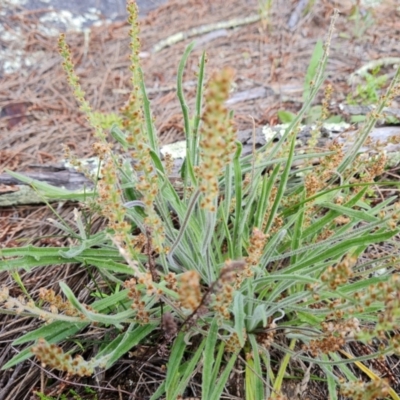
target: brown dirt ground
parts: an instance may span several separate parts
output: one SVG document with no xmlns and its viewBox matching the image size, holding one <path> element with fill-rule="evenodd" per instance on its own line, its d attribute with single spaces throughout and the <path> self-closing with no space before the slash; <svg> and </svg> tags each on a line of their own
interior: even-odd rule
<svg viewBox="0 0 400 400">
<path fill-rule="evenodd" d="M 227 30 L 223 35 L 213 39 L 205 34 L 203 44 L 196 48 L 189 60 L 185 75 L 185 94 L 192 105 L 195 93 L 195 74 L 199 57 L 204 49 L 208 54 L 207 74 L 226 65 L 235 68 L 236 92 L 264 88 L 264 96 L 255 100 L 240 101 L 232 105 L 238 128 L 250 128 L 254 119 L 256 125 L 277 122 L 276 111 L 283 109 L 297 111 L 301 104 L 303 79 L 316 41 L 325 38 L 334 6 L 341 11 L 331 45 L 331 53 L 327 69 L 327 81 L 332 83 L 335 91 L 333 100 L 337 105 L 353 88 L 347 82 L 349 75 L 369 61 L 385 57 L 398 57 L 398 40 L 400 33 L 400 14 L 397 1 L 384 1 L 381 7 L 368 11 L 374 23 L 370 26 L 362 22 L 357 26 L 351 19 L 353 1 L 318 1 L 306 15 L 300 15 L 295 29 L 289 29 L 288 23 L 298 1 L 274 1 L 267 23 L 257 22 Z M 64 157 L 63 145 L 68 145 L 80 157 L 92 156 L 92 131 L 79 111 L 64 78 L 55 38 L 45 37 L 36 30 L 36 13 L 20 11 L 3 24 L 10 29 L 20 29 L 27 38 L 26 52 L 43 51 L 43 57 L 34 66 L 0 78 L 0 169 L 25 170 L 33 164 L 54 164 Z M 142 22 L 142 64 L 161 143 L 166 144 L 183 138 L 183 127 L 179 104 L 174 91 L 177 67 L 181 56 L 191 38 L 153 54 L 152 47 L 162 39 L 174 33 L 202 25 L 257 14 L 258 0 L 173 0 L 148 15 Z M 87 47 L 82 33 L 69 34 L 67 39 L 72 48 L 81 82 L 94 109 L 106 112 L 117 112 L 129 95 L 128 27 L 124 22 L 93 29 Z M 57 233 L 47 219 L 53 215 L 46 206 L 26 206 L 0 210 L 0 240 L 3 247 L 31 243 L 44 246 L 57 243 Z M 101 399 L 146 398 L 153 388 L 147 381 L 151 376 L 162 377 L 161 363 L 146 363 L 146 368 L 138 369 L 131 360 L 125 360 L 110 374 L 99 377 L 99 381 L 75 382 L 73 387 L 86 383 L 108 388 L 98 392 Z M 46 385 L 55 392 L 62 390 L 60 378 L 44 373 L 35 362 L 27 362 L 13 370 L 0 373 L 0 399 L 30 399 L 34 388 L 38 390 Z M 88 298 L 90 280 L 85 271 L 74 266 L 58 266 L 32 272 L 19 272 L 27 288 L 34 297 L 39 287 L 53 287 L 54 282 L 64 280 L 83 302 Z M 12 346 L 12 340 L 39 324 L 31 319 L 2 315 L 0 326 L 0 366 L 21 349 Z M 72 220 L 70 205 L 56 203 L 55 208 L 68 222 Z M 317 399 L 327 398 L 324 389 L 312 387 L 304 398 Z M 0 282 L 10 286 L 16 295 L 21 292 L 11 276 L 1 273 Z M 241 398 L 241 391 L 232 394 L 231 398 Z M 91 331 L 90 335 L 105 334 Z M 126 382 L 132 380 L 132 387 Z"/>
</svg>

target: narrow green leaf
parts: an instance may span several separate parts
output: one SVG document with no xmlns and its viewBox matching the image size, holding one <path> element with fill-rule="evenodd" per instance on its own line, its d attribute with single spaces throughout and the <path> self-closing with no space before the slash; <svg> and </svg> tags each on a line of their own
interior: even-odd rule
<svg viewBox="0 0 400 400">
<path fill-rule="evenodd" d="M 200 60 L 199 67 L 197 86 L 196 95 L 196 114 L 194 118 L 193 129 L 193 137 L 191 147 L 191 160 L 195 166 L 199 164 L 199 153 L 198 149 L 199 137 L 199 130 L 201 118 L 203 97 L 204 85 L 205 67 L 205 63 L 206 55 L 204 51 Z"/>
<path fill-rule="evenodd" d="M 73 307 L 74 307 L 88 319 L 93 322 L 101 323 L 107 325 L 114 325 L 116 328 L 121 329 L 123 328 L 122 322 L 134 315 L 134 310 L 130 309 L 124 311 L 117 314 L 109 315 L 98 313 L 91 311 L 87 310 L 85 306 L 79 302 L 69 287 L 63 282 L 59 282 L 60 287 L 66 297 Z"/>
<path fill-rule="evenodd" d="M 182 359 L 184 353 L 186 348 L 186 344 L 184 340 L 185 336 L 185 332 L 180 332 L 174 342 L 169 359 L 167 366 L 166 387 L 167 396 L 174 390 L 173 383 L 178 381 L 180 376 L 179 369 Z"/>
<path fill-rule="evenodd" d="M 217 342 L 218 334 L 218 325 L 217 320 L 218 319 L 214 318 L 209 329 L 207 333 L 205 349 L 203 356 L 202 386 L 202 396 L 205 400 L 209 398 L 209 394 L 212 390 L 214 383 L 212 380 L 212 372 L 214 363 L 215 351 L 215 347 Z"/>
<path fill-rule="evenodd" d="M 318 67 L 323 55 L 323 42 L 320 40 L 318 40 L 314 48 L 313 52 L 307 71 L 304 84 L 303 93 L 303 101 L 305 102 L 310 96 L 312 85 L 314 85 Z"/>
<path fill-rule="evenodd" d="M 337 397 L 338 389 L 338 383 L 336 379 L 335 380 L 335 375 L 336 375 L 333 370 L 333 366 L 327 365 L 327 364 L 323 366 L 323 370 L 329 373 L 326 373 L 327 381 L 328 385 L 329 399 L 332 400 L 338 400 L 338 395 Z M 329 357 L 325 354 L 320 355 L 324 360 L 329 361 Z"/>
<path fill-rule="evenodd" d="M 84 188 L 83 190 L 73 191 L 59 187 L 53 186 L 44 182 L 39 181 L 25 176 L 21 174 L 8 170 L 6 170 L 7 174 L 23 182 L 29 184 L 33 188 L 38 191 L 39 194 L 43 196 L 44 199 L 54 200 L 55 199 L 59 200 L 63 199 L 65 200 L 86 201 L 94 196 L 92 189 L 88 188 Z"/>
<path fill-rule="evenodd" d="M 19 258 L 6 260 L 0 260 L 0 271 L 9 271 L 17 269 L 25 269 L 27 272 L 36 267 L 49 266 L 59 265 L 67 261 L 63 257 L 59 256 L 45 257 L 41 257 L 39 260 L 33 257 L 27 256 Z M 66 262 L 72 262 L 70 260 Z"/>
<path fill-rule="evenodd" d="M 57 336 L 62 332 L 64 334 L 64 338 L 71 335 L 71 331 L 77 331 L 88 325 L 87 323 L 76 324 L 72 324 L 68 322 L 62 321 L 55 321 L 47 325 L 44 325 L 39 328 L 29 332 L 22 336 L 16 339 L 13 343 L 13 345 L 18 345 L 23 344 L 30 341 L 35 341 L 40 338 L 44 338 L 50 342 L 50 338 Z M 65 335 L 67 331 L 68 333 Z"/>
<path fill-rule="evenodd" d="M 235 258 L 237 259 L 241 258 L 242 254 L 242 233 L 239 229 L 241 224 L 242 202 L 242 174 L 240 161 L 240 157 L 242 150 L 243 145 L 239 142 L 236 142 L 237 146 L 237 149 L 233 159 L 234 171 L 234 181 L 236 201 L 235 204 L 235 217 L 234 224 L 233 241 L 235 249 Z"/>
<path fill-rule="evenodd" d="M 13 344 L 14 345 L 22 344 L 26 342 L 36 340 L 40 338 L 45 338 L 47 342 L 52 343 L 57 343 L 76 333 L 88 325 L 87 323 L 75 324 L 68 323 L 61 321 L 57 321 L 49 325 L 41 327 L 34 331 L 30 332 L 14 341 Z M 31 349 L 34 344 L 33 344 L 28 347 L 20 352 L 0 368 L 3 370 L 10 368 L 20 363 L 33 356 Z M 47 330 L 52 324 L 56 324 L 59 323 L 58 329 L 51 328 Z"/>
<path fill-rule="evenodd" d="M 273 389 L 274 389 L 271 398 L 274 399 L 276 398 L 276 394 L 281 392 L 281 389 L 284 377 L 291 357 L 291 353 L 286 353 L 284 356 L 279 368 L 278 374 L 277 374 Z M 294 349 L 296 343 L 296 339 L 292 339 L 289 346 L 289 349 L 292 350 Z"/>
<path fill-rule="evenodd" d="M 265 228 L 265 232 L 268 232 L 273 223 L 275 219 L 276 214 L 281 204 L 281 201 L 284 195 L 291 168 L 293 161 L 296 138 L 297 137 L 293 136 L 288 156 L 287 162 L 283 171 L 280 178 L 280 185 L 279 185 L 275 200 L 272 206 L 269 218 Z"/>
<path fill-rule="evenodd" d="M 132 166 L 131 161 L 127 159 L 124 159 L 121 169 L 121 187 L 124 191 L 124 200 L 131 201 L 138 200 L 138 194 L 135 190 L 135 182 L 137 181 L 137 177 L 134 173 Z"/>
<path fill-rule="evenodd" d="M 263 374 L 260 360 L 258 344 L 254 335 L 250 334 L 249 337 L 249 341 L 251 345 L 251 352 L 252 358 L 247 359 L 245 371 L 246 395 L 246 400 L 264 400 L 265 398 L 264 387 L 262 378 Z"/>
<path fill-rule="evenodd" d="M 163 381 L 159 387 L 157 389 L 155 393 L 151 396 L 150 400 L 156 400 L 160 398 L 165 392 L 165 381 Z"/>
<path fill-rule="evenodd" d="M 224 196 L 223 205 L 224 209 L 223 211 L 225 218 L 224 217 L 224 222 L 228 223 L 228 219 L 230 214 L 231 205 L 233 194 L 233 170 L 232 163 L 230 163 L 226 166 L 225 170 L 224 185 Z"/>
<path fill-rule="evenodd" d="M 116 123 L 113 123 L 112 128 L 111 126 L 110 132 L 111 136 L 123 146 L 124 150 L 127 150 L 129 146 L 127 141 L 126 139 L 126 135 L 119 127 Z"/>
<path fill-rule="evenodd" d="M 362 245 L 362 246 L 366 246 L 370 244 L 388 240 L 399 232 L 396 230 L 392 231 L 375 234 L 366 235 L 356 238 L 352 238 L 349 240 L 344 240 L 337 244 L 325 249 L 322 253 L 311 257 L 302 259 L 302 260 L 294 265 L 289 267 L 285 272 L 288 273 L 292 273 L 310 265 L 313 265 L 325 260 L 346 254 L 349 249 L 355 247 Z"/>
<path fill-rule="evenodd" d="M 108 270 L 116 274 L 118 273 L 123 274 L 134 275 L 134 270 L 126 264 L 119 263 L 115 261 L 105 258 L 95 258 L 81 257 L 77 257 L 77 260 L 82 262 L 87 264 L 85 265 L 91 265 L 103 269 Z"/>
<path fill-rule="evenodd" d="M 225 354 L 225 343 L 224 341 L 220 341 L 217 356 L 215 357 L 214 366 L 213 368 L 211 382 L 216 382 L 218 378 L 223 358 Z"/>
<path fill-rule="evenodd" d="M 164 174 L 165 174 L 165 172 L 163 164 L 156 152 L 152 150 L 150 150 L 150 155 L 157 170 Z"/>
<path fill-rule="evenodd" d="M 255 220 L 254 225 L 261 230 L 263 226 L 265 215 L 267 211 L 269 200 L 271 196 L 271 191 L 278 176 L 280 169 L 280 163 L 274 167 L 274 168 L 269 177 L 268 174 L 264 174 L 263 180 L 261 194 L 257 207 L 255 215 Z"/>
<path fill-rule="evenodd" d="M 320 206 L 326 208 L 336 211 L 339 215 L 347 216 L 356 220 L 358 220 L 368 222 L 375 222 L 379 220 L 379 218 L 372 215 L 368 212 L 357 210 L 352 209 L 347 207 L 332 203 L 321 203 Z"/>
<path fill-rule="evenodd" d="M 309 227 L 304 230 L 303 235 L 304 238 L 315 235 L 336 218 L 340 214 L 334 211 L 329 211 L 326 215 L 316 221 Z M 365 194 L 368 189 L 369 188 L 365 187 L 353 196 L 344 206 L 350 208 L 357 204 L 357 203 Z"/>
<path fill-rule="evenodd" d="M 154 126 L 150 106 L 150 102 L 148 98 L 144 80 L 143 72 L 141 68 L 138 68 L 140 80 L 140 86 L 142 95 L 143 107 L 144 116 L 146 124 L 146 132 L 145 136 L 148 138 L 151 149 L 155 154 L 159 154 L 158 141 L 156 132 Z"/>
<path fill-rule="evenodd" d="M 346 364 L 342 364 L 339 368 L 349 382 L 354 382 L 358 381 L 358 379 L 351 369 L 353 367 L 352 365 L 350 369 Z M 337 361 L 341 360 L 340 354 L 331 352 L 330 355 L 331 358 Z M 327 355 L 324 355 L 320 358 L 326 359 L 324 360 L 329 361 L 329 359 Z"/>
<path fill-rule="evenodd" d="M 228 255 L 230 259 L 234 259 L 235 258 L 235 254 L 231 235 L 231 231 L 229 230 L 228 223 L 228 216 L 225 215 L 224 207 L 220 207 L 219 210 L 221 214 L 220 221 L 221 219 L 221 226 L 223 229 L 223 233 L 219 234 L 220 240 L 220 244 L 219 242 L 218 248 L 222 248 L 222 242 L 226 241 L 226 243 L 228 251 Z"/>
<path fill-rule="evenodd" d="M 123 335 L 116 348 L 111 351 L 112 345 L 108 346 L 101 354 L 101 356 L 107 356 L 107 363 L 106 368 L 109 368 L 131 349 L 142 341 L 145 337 L 149 336 L 152 331 L 158 327 L 154 324 L 149 324 L 142 326 L 138 326 L 135 324 L 131 324 L 128 329 Z M 98 358 L 99 356 L 95 357 Z"/>
<path fill-rule="evenodd" d="M 181 366 L 180 370 L 180 374 L 182 377 L 180 381 L 175 390 L 170 398 L 175 399 L 182 395 L 187 386 L 189 381 L 193 374 L 197 366 L 199 360 L 202 354 L 206 341 L 206 339 L 204 338 L 193 356 L 190 361 Z"/>
<path fill-rule="evenodd" d="M 186 158 L 184 166 L 185 170 L 184 175 L 184 187 L 186 188 L 188 185 L 188 181 L 190 173 L 189 169 L 193 164 L 192 156 L 191 151 L 193 144 L 193 138 L 190 124 L 189 109 L 187 102 L 186 102 L 183 90 L 183 75 L 187 60 L 194 47 L 195 43 L 191 42 L 186 48 L 179 64 L 177 76 L 177 94 L 181 107 L 183 117 L 184 121 L 184 128 L 186 139 Z"/>
<path fill-rule="evenodd" d="M 236 292 L 233 303 L 233 309 L 232 311 L 234 315 L 234 328 L 239 340 L 240 346 L 244 348 L 245 340 L 244 336 L 245 332 L 245 317 L 246 319 L 244 297 L 240 292 Z"/>
<path fill-rule="evenodd" d="M 237 353 L 232 354 L 232 355 L 220 377 L 218 380 L 210 397 L 210 399 L 220 399 L 222 393 L 228 380 L 235 363 L 238 355 Z"/>
<path fill-rule="evenodd" d="M 191 137 L 190 121 L 189 116 L 189 108 L 185 99 L 183 91 L 183 75 L 187 60 L 189 56 L 193 49 L 195 42 L 191 42 L 186 48 L 179 64 L 177 76 L 177 93 L 180 103 L 184 120 L 184 125 L 186 137 L 187 141 L 191 142 L 192 138 Z M 188 152 L 187 155 L 188 157 Z"/>
<path fill-rule="evenodd" d="M 296 220 L 292 239 L 291 248 L 292 251 L 296 251 L 300 246 L 301 245 L 302 233 L 304 218 L 305 211 L 305 207 L 301 207 L 298 212 Z M 291 258 L 291 264 L 295 264 L 297 260 L 297 254 L 294 254 Z M 302 195 L 303 201 L 305 196 L 305 191 L 303 191 Z"/>
</svg>

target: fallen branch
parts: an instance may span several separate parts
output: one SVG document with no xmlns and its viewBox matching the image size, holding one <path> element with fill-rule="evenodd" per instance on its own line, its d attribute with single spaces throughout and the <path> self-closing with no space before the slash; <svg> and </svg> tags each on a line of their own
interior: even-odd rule
<svg viewBox="0 0 400 400">
<path fill-rule="evenodd" d="M 93 182 L 82 174 L 76 171 L 66 163 L 61 163 L 60 165 L 32 166 L 32 171 L 23 173 L 26 180 L 25 184 L 8 174 L 0 174 L 0 206 L 10 206 L 26 204 L 39 204 L 45 201 L 34 188 L 30 186 L 31 180 L 36 180 L 60 189 L 66 189 L 77 192 L 89 194 L 93 187 Z M 367 154 L 372 157 L 380 152 L 385 152 L 387 157 L 387 166 L 392 167 L 400 163 L 400 126 L 385 126 L 374 128 L 370 135 L 371 140 L 360 149 L 363 154 Z M 251 129 L 238 132 L 238 139 L 243 145 L 242 155 L 246 156 L 261 148 L 270 140 L 277 140 L 285 129 L 284 125 L 274 127 L 266 126 L 256 128 L 255 132 Z M 331 141 L 335 140 L 344 145 L 344 150 L 349 147 L 356 136 L 357 131 L 347 131 L 349 124 L 325 124 L 320 131 L 320 137 L 317 147 L 321 149 L 326 148 Z M 169 153 L 174 159 L 175 164 L 170 179 L 174 184 L 180 184 L 180 170 L 183 160 L 186 146 L 184 141 L 165 146 L 161 150 L 162 154 Z M 313 126 L 303 126 L 298 134 L 297 148 L 301 151 L 308 147 L 308 141 L 311 137 Z M 98 163 L 92 158 L 86 165 L 90 166 L 94 174 L 98 169 Z M 297 161 L 295 167 L 301 166 Z"/>
<path fill-rule="evenodd" d="M 248 17 L 242 18 L 236 18 L 226 21 L 217 22 L 217 23 L 199 26 L 183 32 L 179 32 L 170 36 L 154 45 L 152 52 L 155 53 L 165 48 L 173 45 L 189 38 L 197 36 L 214 31 L 232 28 L 256 22 L 260 20 L 260 15 L 253 15 Z"/>
</svg>

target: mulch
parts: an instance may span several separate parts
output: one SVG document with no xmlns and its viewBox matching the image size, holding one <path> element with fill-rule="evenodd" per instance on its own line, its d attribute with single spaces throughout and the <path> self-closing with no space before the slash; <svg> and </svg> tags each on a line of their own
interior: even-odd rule
<svg viewBox="0 0 400 400">
<path fill-rule="evenodd" d="M 398 55 L 398 33 L 400 29 L 400 16 L 396 1 L 385 1 L 383 5 L 374 9 L 361 9 L 358 16 L 353 1 L 319 1 L 307 12 L 296 13 L 297 1 L 273 1 L 269 15 L 265 20 L 195 37 L 199 42 L 189 59 L 184 76 L 184 93 L 190 105 L 194 105 L 196 74 L 199 58 L 204 50 L 207 54 L 207 75 L 224 66 L 229 66 L 235 69 L 235 85 L 232 98 L 239 93 L 262 93 L 260 97 L 251 100 L 233 101 L 231 105 L 238 129 L 245 129 L 269 123 L 277 123 L 277 110 L 297 111 L 301 107 L 303 82 L 315 43 L 326 36 L 334 7 L 338 7 L 341 12 L 332 42 L 327 70 L 327 82 L 333 83 L 332 111 L 354 88 L 348 81 L 348 76 L 371 60 Z M 23 39 L 23 51 L 36 57 L 35 63 L 14 73 L 0 76 L 0 172 L 9 169 L 19 171 L 28 170 L 32 165 L 57 163 L 64 158 L 64 146 L 71 148 L 79 158 L 93 156 L 93 137 L 92 130 L 79 110 L 65 79 L 57 49 L 57 37 L 45 37 L 38 27 L 38 12 L 18 10 L 10 17 L 0 17 L 0 22 L 7 30 L 18 31 Z M 184 139 L 180 106 L 175 93 L 177 67 L 185 48 L 193 39 L 187 39 L 154 53 L 154 45 L 170 35 L 204 25 L 257 14 L 260 2 L 256 0 L 232 0 L 228 2 L 221 0 L 173 0 L 152 12 L 141 21 L 142 66 L 161 145 Z M 118 112 L 128 98 L 130 85 L 128 27 L 125 22 L 91 28 L 89 39 L 82 33 L 67 33 L 67 40 L 73 51 L 73 59 L 87 97 L 94 110 L 106 113 Z M 3 247 L 25 245 L 31 243 L 44 246 L 64 240 L 61 234 L 47 219 L 55 215 L 45 206 L 8 207 L 0 211 L 0 242 Z M 74 291 L 91 284 L 84 272 L 74 266 L 57 267 L 19 273 L 33 297 L 40 286 L 57 288 L 54 282 L 61 280 L 67 282 Z M 17 319 L 9 315 L 1 318 L 0 327 L 0 365 L 16 354 L 11 342 L 24 331 L 33 328 L 36 322 L 29 318 Z M 15 384 L 5 390 L 0 387 L 0 399 L 29 399 L 31 388 L 40 389 L 41 370 L 34 364 L 26 363 L 15 377 Z M 70 204 L 56 204 L 56 210 L 73 225 Z M 9 285 L 17 294 L 20 290 L 9 274 L 0 273 L 0 283 Z M 12 377 L 13 371 L 1 372 L 4 383 Z M 80 299 L 84 301 L 89 297 L 87 289 Z M 15 45 L 2 40 L 0 47 Z M 296 14 L 299 20 L 293 26 L 293 19 Z M 119 398 L 117 388 L 115 396 L 102 398 Z M 391 73 L 390 67 L 384 72 Z"/>
</svg>

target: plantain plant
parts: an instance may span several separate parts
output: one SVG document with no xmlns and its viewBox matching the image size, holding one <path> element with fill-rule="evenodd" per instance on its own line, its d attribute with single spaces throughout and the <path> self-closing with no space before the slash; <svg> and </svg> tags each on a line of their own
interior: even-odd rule
<svg viewBox="0 0 400 400">
<path fill-rule="evenodd" d="M 232 115 L 225 105 L 233 78 L 233 71 L 227 67 L 211 75 L 206 84 L 206 54 L 200 58 L 195 109 L 190 111 L 182 89 L 183 72 L 194 45 L 187 46 L 178 70 L 177 94 L 181 103 L 186 137 L 183 166 L 176 172 L 172 155 L 162 154 L 152 117 L 139 59 L 140 44 L 136 4 L 129 1 L 132 91 L 118 121 L 108 132 L 88 103 L 79 83 L 64 36 L 60 37 L 59 46 L 68 80 L 80 108 L 93 128 L 94 148 L 101 162 L 92 192 L 78 193 L 63 191 L 35 182 L 29 182 L 46 196 L 79 200 L 107 221 L 106 228 L 90 235 L 80 210 L 74 212 L 76 226 L 62 228 L 74 232 L 75 245 L 68 247 L 26 247 L 1 249 L 0 268 L 18 275 L 18 269 L 48 268 L 56 264 L 73 263 L 99 270 L 107 284 L 98 286 L 95 299 L 91 304 L 83 304 L 65 282 L 54 283 L 54 289 L 42 288 L 37 297 L 14 298 L 6 287 L 2 288 L 0 298 L 3 310 L 40 318 L 44 324 L 14 340 L 21 351 L 1 368 L 8 369 L 33 356 L 49 368 L 65 372 L 69 376 L 91 376 L 100 369 L 110 369 L 136 348 L 151 346 L 168 359 L 164 378 L 150 398 L 174 399 L 190 394 L 191 382 L 197 382 L 201 399 L 217 399 L 231 391 L 230 376 L 236 365 L 244 370 L 243 390 L 245 399 L 282 399 L 282 386 L 290 368 L 301 367 L 297 377 L 304 381 L 316 379 L 303 371 L 312 366 L 320 369 L 331 400 L 340 398 L 340 390 L 348 396 L 376 392 L 398 398 L 389 381 L 382 380 L 364 365 L 363 361 L 399 352 L 399 280 L 396 274 L 400 209 L 395 196 L 373 203 L 374 187 L 385 184 L 397 186 L 396 182 L 377 182 L 385 167 L 385 156 L 363 158 L 359 151 L 383 109 L 398 91 L 399 71 L 375 113 L 370 115 L 347 153 L 337 142 L 322 150 L 311 146 L 301 153 L 296 147 L 296 133 L 323 83 L 335 15 L 319 60 L 310 77 L 303 107 L 277 141 L 269 140 L 264 147 L 248 156 L 242 156 L 242 144 L 237 141 Z M 88 354 L 90 344 L 64 346 L 80 334 L 87 334 L 101 326 L 106 332 L 92 357 L 85 359 L 80 354 Z M 385 347 L 362 357 L 353 358 L 346 348 L 352 343 L 366 344 L 376 339 L 385 343 Z M 369 258 L 370 245 L 385 243 L 394 251 L 378 260 Z M 350 363 L 371 373 L 371 383 L 360 383 Z"/>
</svg>

